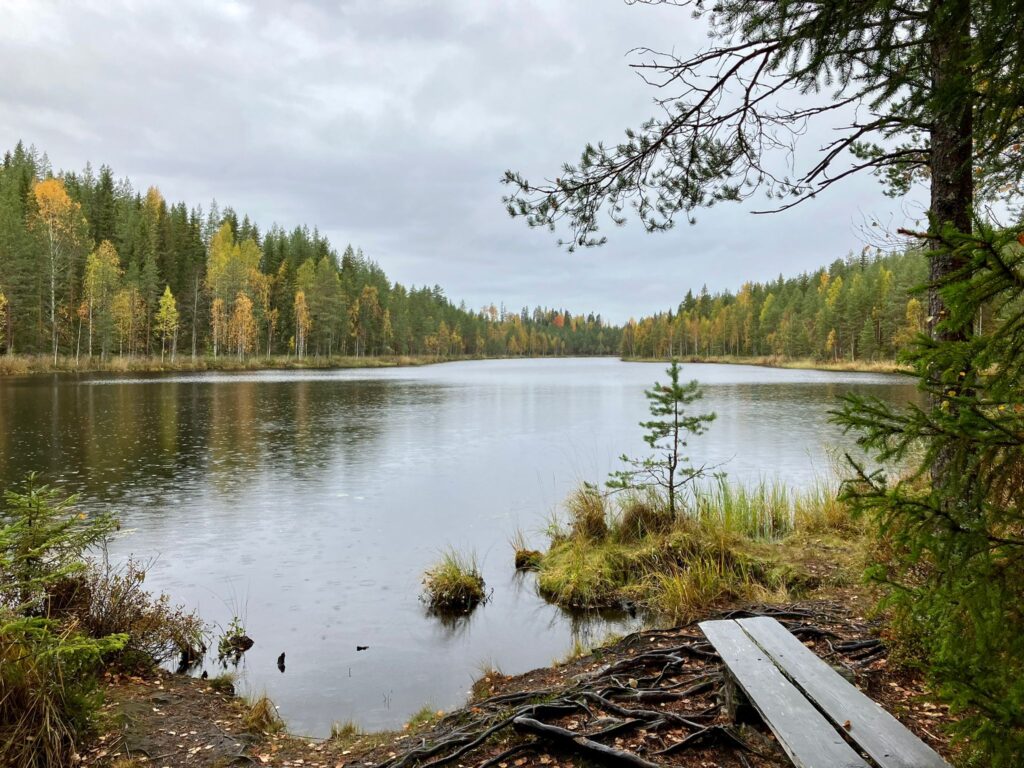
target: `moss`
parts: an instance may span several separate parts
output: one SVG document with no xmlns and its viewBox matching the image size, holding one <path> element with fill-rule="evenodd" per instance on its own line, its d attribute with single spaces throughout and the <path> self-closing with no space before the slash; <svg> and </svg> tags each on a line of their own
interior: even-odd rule
<svg viewBox="0 0 1024 768">
<path fill-rule="evenodd" d="M 496 685 L 506 678 L 501 671 L 495 667 L 488 665 L 480 670 L 481 674 L 473 683 L 470 693 L 471 701 L 480 701 L 489 697 L 496 693 Z"/>
<path fill-rule="evenodd" d="M 516 550 L 514 560 L 516 570 L 537 570 L 540 566 L 543 556 L 541 551 L 524 549 L 525 550 Z"/>
<path fill-rule="evenodd" d="M 235 674 L 228 672 L 208 679 L 208 684 L 212 690 L 218 693 L 230 696 L 235 695 Z"/>
</svg>

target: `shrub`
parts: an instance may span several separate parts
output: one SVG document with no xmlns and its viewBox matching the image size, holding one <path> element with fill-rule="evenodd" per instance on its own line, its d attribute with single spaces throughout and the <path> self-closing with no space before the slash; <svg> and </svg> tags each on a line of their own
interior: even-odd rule
<svg viewBox="0 0 1024 768">
<path fill-rule="evenodd" d="M 223 632 L 218 643 L 218 656 L 221 661 L 229 660 L 237 666 L 242 656 L 255 643 L 247 635 L 242 620 L 236 615 L 232 619 L 227 628 Z"/>
<path fill-rule="evenodd" d="M 48 616 L 56 607 L 77 605 L 75 591 L 66 585 L 81 580 L 84 551 L 102 540 L 116 525 L 110 517 L 79 514 L 73 509 L 74 497 L 60 499 L 56 491 L 38 483 L 34 474 L 28 477 L 23 492 L 6 491 L 0 511 L 0 764 L 39 768 L 73 764 L 76 743 L 91 726 L 99 704 L 95 677 L 104 656 L 122 650 L 129 639 L 122 633 L 89 638 L 73 616 L 60 622 Z"/>
<path fill-rule="evenodd" d="M 114 635 L 99 639 L 89 638 L 69 627 L 61 628 L 53 621 L 32 617 L 18 617 L 8 612 L 0 616 L 0 765 L 20 766 L 24 768 L 46 768 L 70 765 L 74 762 L 75 745 L 91 728 L 99 703 L 96 686 L 96 674 L 103 655 L 121 649 L 127 639 L 122 635 Z"/>
<path fill-rule="evenodd" d="M 431 611 L 444 614 L 467 614 L 486 599 L 485 585 L 474 556 L 466 557 L 454 551 L 449 551 L 443 555 L 442 560 L 424 574 L 425 599 Z"/>
<path fill-rule="evenodd" d="M 155 597 L 143 588 L 146 575 L 145 565 L 131 558 L 123 566 L 113 566 L 105 556 L 99 561 L 91 563 L 85 572 L 69 581 L 69 586 L 61 590 L 66 601 L 69 589 L 75 593 L 63 610 L 75 618 L 90 636 L 99 637 L 117 633 L 128 637 L 124 650 L 144 655 L 152 663 L 161 663 L 177 656 L 196 658 L 205 651 L 206 626 L 196 614 L 187 612 L 180 606 L 172 606 L 166 593 Z"/>
</svg>

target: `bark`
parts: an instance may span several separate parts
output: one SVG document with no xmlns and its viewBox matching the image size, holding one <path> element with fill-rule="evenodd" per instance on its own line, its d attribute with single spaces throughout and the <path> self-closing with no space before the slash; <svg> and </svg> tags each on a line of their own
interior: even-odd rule
<svg viewBox="0 0 1024 768">
<path fill-rule="evenodd" d="M 972 150 L 973 146 L 973 86 L 970 66 L 971 38 L 971 0 L 933 0 L 931 9 L 933 35 L 931 46 L 934 100 L 935 106 L 930 133 L 931 145 L 930 169 L 931 173 L 930 215 L 933 233 L 951 223 L 959 232 L 970 233 L 972 226 L 971 215 L 973 200 Z M 966 339 L 970 329 L 950 329 L 941 324 L 948 310 L 936 286 L 962 267 L 964 262 L 944 244 L 934 239 L 930 257 L 929 330 L 935 341 L 956 342 Z M 932 465 L 932 482 L 942 481 L 949 460 L 947 456 L 940 455 Z M 941 372 L 935 370 L 931 375 L 938 377 Z"/>
</svg>

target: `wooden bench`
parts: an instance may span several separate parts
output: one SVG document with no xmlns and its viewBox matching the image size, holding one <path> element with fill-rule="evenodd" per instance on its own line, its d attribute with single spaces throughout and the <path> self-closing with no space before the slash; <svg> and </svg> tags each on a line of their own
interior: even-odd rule
<svg viewBox="0 0 1024 768">
<path fill-rule="evenodd" d="M 881 768 L 950 768 L 942 758 L 880 706 L 847 681 L 773 618 L 756 617 L 747 619 L 707 621 L 700 624 L 701 629 L 719 654 L 733 679 L 774 734 L 784 750 L 797 768 L 871 768 L 861 752 Z"/>
</svg>

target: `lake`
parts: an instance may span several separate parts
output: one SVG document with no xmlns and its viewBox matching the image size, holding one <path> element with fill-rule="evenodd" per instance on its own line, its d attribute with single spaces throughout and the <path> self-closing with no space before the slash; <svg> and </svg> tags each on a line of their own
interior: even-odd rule
<svg viewBox="0 0 1024 768">
<path fill-rule="evenodd" d="M 637 422 L 647 415 L 643 390 L 664 377 L 665 366 L 601 358 L 462 362 L 415 368 L 115 377 L 98 375 L 0 379 L 0 480 L 6 488 L 32 470 L 80 497 L 84 510 L 113 510 L 124 526 L 110 549 L 116 559 L 133 555 L 153 563 L 146 583 L 224 627 L 237 613 L 255 642 L 239 670 L 243 691 L 269 694 L 294 732 L 323 736 L 335 721 L 352 720 L 367 729 L 395 727 L 426 704 L 443 709 L 458 706 L 482 667 L 493 665 L 510 675 L 566 656 L 576 640 L 587 644 L 629 626 L 626 618 L 567 615 L 536 597 L 531 578 L 515 576 L 509 539 L 520 528 L 540 549 L 547 520 L 580 481 L 602 482 L 622 454 L 646 454 Z M 854 447 L 827 418 L 839 395 L 850 390 L 900 402 L 917 396 L 908 377 L 701 364 L 684 366 L 684 377 L 701 380 L 706 392 L 701 408 L 719 414 L 708 434 L 692 443 L 692 457 L 720 464 L 733 480 L 772 478 L 803 486 L 830 471 L 830 449 Z M 447 626 L 426 614 L 419 598 L 422 574 L 448 546 L 475 552 L 493 597 L 467 621 Z M 276 658 L 287 653 L 286 672 L 278 672 Z"/>
</svg>

